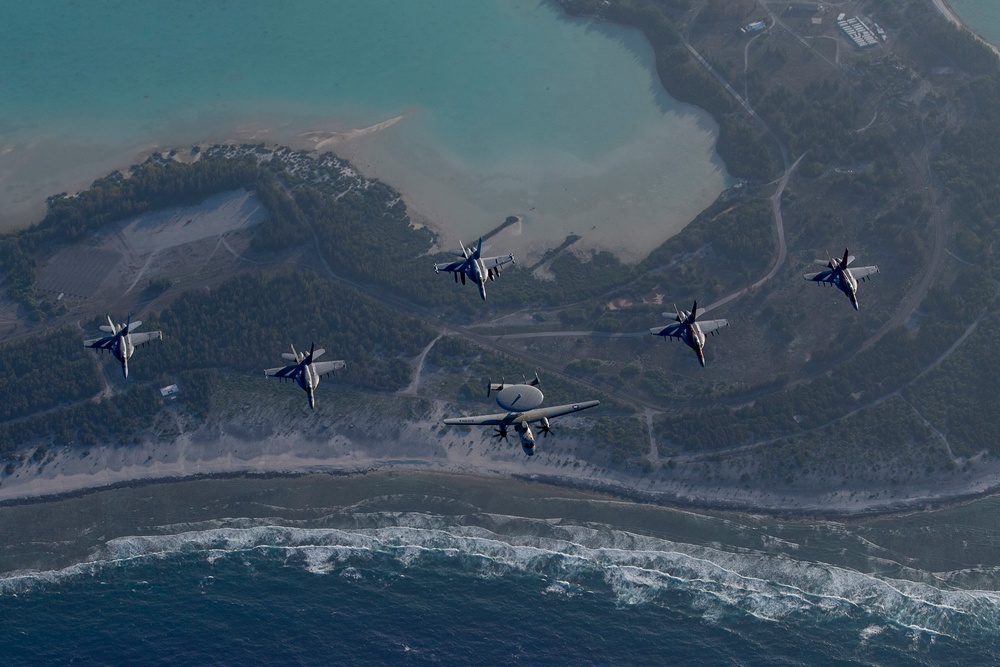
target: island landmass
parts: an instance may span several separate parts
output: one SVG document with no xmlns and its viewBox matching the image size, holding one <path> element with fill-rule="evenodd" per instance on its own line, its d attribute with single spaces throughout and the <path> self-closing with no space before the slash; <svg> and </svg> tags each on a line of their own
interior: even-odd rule
<svg viewBox="0 0 1000 667">
<path fill-rule="evenodd" d="M 933 3 L 851 1 L 827 10 L 746 0 L 564 1 L 567 14 L 641 29 L 654 49 L 659 78 L 670 95 L 708 110 L 719 124 L 718 152 L 739 182 L 679 233 L 632 265 L 605 251 L 576 251 L 573 236 L 529 267 L 507 271 L 487 302 L 433 274 L 438 242 L 431 229 L 413 224 L 401 195 L 325 149 L 327 137 L 312 151 L 260 144 L 202 146 L 153 155 L 143 163 L 100 179 L 84 192 L 51 196 L 44 220 L 25 230 L 0 236 L 0 341 L 4 403 L 0 408 L 0 501 L 12 502 L 138 481 L 199 475 L 419 470 L 533 479 L 650 501 L 700 507 L 837 516 L 901 510 L 976 497 L 1000 489 L 1000 428 L 991 417 L 997 412 L 998 266 L 993 247 L 1000 215 L 1000 147 L 994 130 L 1000 108 L 1000 66 L 995 50 L 944 17 Z M 601 411 L 565 420 L 528 463 L 516 448 L 481 431 L 440 426 L 443 415 L 485 407 L 487 378 L 528 376 L 537 371 L 550 401 L 601 399 Z M 349 363 L 344 372 L 322 386 L 315 415 L 303 411 L 301 395 L 264 380 L 261 373 L 288 345 L 312 341 Z M 645 333 L 670 305 L 694 298 L 734 323 L 710 348 L 707 368 Z M 80 342 L 108 312 L 133 314 L 165 337 L 137 360 L 127 383 L 112 364 L 98 364 Z M 814 259 L 847 246 L 883 271 L 864 291 L 861 311 L 801 281 Z M 832 12 L 856 16 L 883 28 L 886 38 L 863 49 L 846 39 Z M 498 245 L 519 220 L 512 216 L 483 227 Z"/>
</svg>

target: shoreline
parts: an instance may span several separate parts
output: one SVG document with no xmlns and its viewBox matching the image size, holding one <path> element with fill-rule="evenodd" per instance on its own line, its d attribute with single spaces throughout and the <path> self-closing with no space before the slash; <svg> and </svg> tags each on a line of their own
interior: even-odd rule
<svg viewBox="0 0 1000 667">
<path fill-rule="evenodd" d="M 1000 48 L 985 38 L 976 31 L 969 27 L 955 12 L 948 3 L 948 0 L 931 0 L 936 9 L 951 23 L 957 27 L 968 32 L 973 35 L 976 39 L 989 48 L 1000 58 Z"/>
<path fill-rule="evenodd" d="M 371 451 L 349 451 L 338 456 L 324 451 L 344 448 L 335 441 L 321 441 L 299 434 L 256 441 L 230 436 L 208 439 L 195 434 L 170 443 L 147 443 L 130 448 L 105 445 L 83 453 L 72 449 L 49 455 L 39 463 L 28 462 L 0 483 L 0 507 L 53 503 L 124 488 L 180 484 L 201 480 L 264 479 L 293 479 L 314 474 L 338 478 L 362 478 L 370 474 L 415 476 L 444 475 L 491 484 L 516 483 L 538 484 L 555 491 L 554 496 L 585 494 L 610 500 L 671 509 L 725 513 L 796 520 L 849 522 L 959 506 L 1000 494 L 1000 471 L 987 471 L 962 484 L 936 478 L 897 493 L 861 499 L 842 493 L 769 492 L 719 484 L 692 489 L 677 480 L 657 483 L 620 472 L 602 473 L 585 468 L 568 473 L 553 460 L 536 468 L 511 450 L 502 449 L 495 459 L 484 460 L 482 452 L 454 454 L 454 458 L 430 450 L 428 443 L 402 439 L 410 445 L 385 451 L 386 442 L 371 443 L 381 456 Z M 464 452 L 468 440 L 459 436 L 457 442 Z"/>
</svg>

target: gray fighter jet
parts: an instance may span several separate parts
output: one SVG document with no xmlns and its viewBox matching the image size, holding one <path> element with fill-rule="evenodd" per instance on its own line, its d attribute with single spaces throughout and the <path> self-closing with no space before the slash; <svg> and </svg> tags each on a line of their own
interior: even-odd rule
<svg viewBox="0 0 1000 667">
<path fill-rule="evenodd" d="M 535 436 L 530 427 L 531 423 L 538 422 L 540 430 L 546 438 L 551 431 L 549 419 L 595 407 L 600 404 L 599 400 L 594 400 L 545 408 L 540 407 L 544 397 L 539 388 L 539 380 L 537 374 L 530 383 L 506 385 L 502 382 L 497 384 L 488 381 L 488 397 L 492 392 L 497 391 L 496 402 L 506 412 L 487 415 L 444 419 L 443 423 L 447 425 L 483 425 L 496 426 L 495 437 L 506 440 L 511 426 L 520 437 L 522 448 L 526 455 L 533 456 L 535 449 Z"/>
<path fill-rule="evenodd" d="M 163 339 L 160 331 L 137 333 L 133 332 L 142 325 L 141 321 L 131 322 L 131 313 L 129 313 L 126 323 L 122 325 L 116 325 L 108 315 L 108 325 L 103 325 L 99 327 L 102 331 L 112 334 L 111 335 L 95 339 L 85 340 L 83 346 L 104 352 L 109 350 L 121 363 L 124 378 L 128 378 L 128 361 L 134 353 L 136 347 L 147 345 L 150 341 Z"/>
<path fill-rule="evenodd" d="M 859 305 L 856 294 L 859 280 L 864 281 L 880 271 L 877 266 L 871 266 L 847 268 L 855 258 L 849 254 L 849 250 L 845 248 L 843 258 L 838 260 L 831 258 L 827 260 L 814 260 L 818 263 L 827 266 L 826 270 L 817 273 L 804 275 L 805 280 L 823 284 L 834 285 L 848 296 L 855 310 L 859 310 Z"/>
<path fill-rule="evenodd" d="M 695 351 L 703 368 L 706 364 L 704 350 L 706 334 L 714 335 L 715 331 L 729 325 L 726 319 L 697 321 L 697 301 L 694 302 L 691 312 L 676 309 L 675 305 L 675 313 L 662 313 L 666 317 L 675 320 L 675 323 L 662 327 L 654 327 L 649 330 L 651 334 L 683 341 Z"/>
<path fill-rule="evenodd" d="M 315 409 L 314 389 L 318 386 L 320 378 L 333 373 L 337 370 L 344 368 L 346 364 L 343 360 L 320 362 L 314 361 L 326 352 L 323 348 L 316 350 L 313 343 L 308 354 L 296 351 L 293 344 L 291 348 L 291 353 L 282 353 L 282 358 L 296 363 L 279 368 L 265 369 L 265 376 L 286 380 L 294 380 L 308 395 L 310 408 Z"/>
<path fill-rule="evenodd" d="M 461 250 L 451 251 L 463 259 L 448 263 L 436 264 L 434 268 L 436 273 L 443 271 L 454 273 L 456 282 L 460 280 L 464 286 L 467 277 L 477 285 L 482 299 L 486 301 L 486 288 L 484 283 L 488 280 L 495 281 L 500 272 L 503 265 L 507 263 L 514 263 L 513 255 L 482 258 L 482 237 L 474 250 L 461 244 Z"/>
</svg>

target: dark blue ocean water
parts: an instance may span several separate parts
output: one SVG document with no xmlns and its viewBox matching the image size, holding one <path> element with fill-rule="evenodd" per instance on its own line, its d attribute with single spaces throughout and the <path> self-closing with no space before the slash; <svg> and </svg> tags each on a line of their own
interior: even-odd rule
<svg viewBox="0 0 1000 667">
<path fill-rule="evenodd" d="M 906 579 L 814 560 L 720 544 L 698 545 L 625 532 L 607 525 L 493 516 L 470 519 L 419 513 L 357 513 L 340 528 L 302 528 L 232 518 L 198 530 L 110 539 L 84 561 L 59 570 L 11 573 L 0 582 L 0 664 L 158 664 L 181 665 L 403 664 L 940 665 L 993 665 L 1000 660 L 997 593 L 959 584 L 967 578 L 993 580 L 993 571 L 940 573 L 929 578 L 915 571 Z"/>
</svg>

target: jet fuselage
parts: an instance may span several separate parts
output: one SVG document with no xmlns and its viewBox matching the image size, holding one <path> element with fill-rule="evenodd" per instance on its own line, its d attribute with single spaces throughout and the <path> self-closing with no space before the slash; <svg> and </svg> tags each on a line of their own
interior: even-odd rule
<svg viewBox="0 0 1000 667">
<path fill-rule="evenodd" d="M 685 341 L 696 353 L 702 366 L 705 367 L 706 363 L 704 354 L 705 336 L 697 322 L 686 324 L 685 333 Z"/>
</svg>

